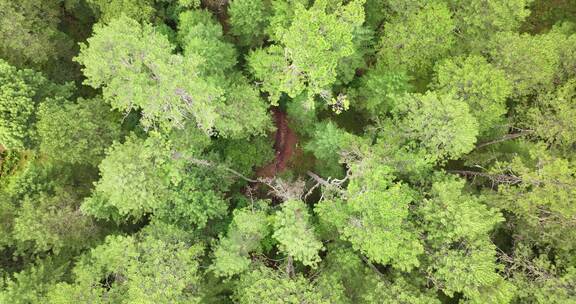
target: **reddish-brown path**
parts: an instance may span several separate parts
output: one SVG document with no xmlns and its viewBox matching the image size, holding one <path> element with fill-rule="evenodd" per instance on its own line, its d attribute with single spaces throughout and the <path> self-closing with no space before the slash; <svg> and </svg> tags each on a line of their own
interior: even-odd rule
<svg viewBox="0 0 576 304">
<path fill-rule="evenodd" d="M 256 172 L 258 177 L 273 177 L 287 169 L 291 157 L 293 156 L 297 148 L 298 139 L 294 131 L 289 127 L 287 114 L 279 109 L 273 107 L 272 111 L 275 124 L 277 128 L 275 136 L 275 142 L 274 147 L 276 155 L 273 161 L 267 165 L 258 169 Z"/>
</svg>

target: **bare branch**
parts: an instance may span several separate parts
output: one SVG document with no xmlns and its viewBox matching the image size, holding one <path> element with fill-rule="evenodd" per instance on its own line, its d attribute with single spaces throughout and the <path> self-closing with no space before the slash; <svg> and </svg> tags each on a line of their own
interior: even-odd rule
<svg viewBox="0 0 576 304">
<path fill-rule="evenodd" d="M 512 134 L 508 134 L 504 136 L 501 138 L 491 141 L 479 144 L 475 147 L 478 149 L 481 148 L 498 143 L 506 141 L 511 140 L 528 135 L 532 133 L 534 131 L 530 130 L 524 130 L 521 132 Z"/>
<path fill-rule="evenodd" d="M 447 172 L 458 174 L 467 177 L 483 177 L 488 179 L 495 183 L 500 184 L 513 184 L 513 185 L 521 183 L 523 181 L 521 178 L 511 174 L 491 174 L 480 172 L 464 170 L 448 170 Z"/>
<path fill-rule="evenodd" d="M 332 185 L 327 181 L 322 178 L 316 174 L 310 171 L 307 171 L 307 175 L 314 179 L 317 183 L 322 185 L 326 187 L 332 187 Z"/>
<path fill-rule="evenodd" d="M 172 158 L 175 159 L 184 159 L 189 162 L 193 164 L 206 167 L 210 167 L 220 169 L 228 172 L 248 182 L 255 183 L 259 182 L 260 181 L 249 178 L 235 170 L 221 165 L 216 164 L 206 160 L 198 159 L 190 157 L 184 157 L 181 153 L 177 152 L 174 152 Z"/>
<path fill-rule="evenodd" d="M 290 279 L 294 277 L 294 273 L 293 258 L 291 255 L 288 255 L 287 260 L 286 271 Z"/>
<path fill-rule="evenodd" d="M 368 265 L 370 269 L 374 271 L 376 274 L 382 278 L 385 278 L 385 275 L 378 270 L 373 264 L 370 260 L 363 255 L 360 255 L 360 256 L 364 262 Z"/>
</svg>

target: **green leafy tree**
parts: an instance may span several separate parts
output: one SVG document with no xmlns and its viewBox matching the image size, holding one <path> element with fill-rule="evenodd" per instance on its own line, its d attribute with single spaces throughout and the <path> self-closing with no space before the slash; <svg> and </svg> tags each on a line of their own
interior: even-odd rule
<svg viewBox="0 0 576 304">
<path fill-rule="evenodd" d="M 99 166 L 101 178 L 97 183 L 92 196 L 85 201 L 82 208 L 85 212 L 98 218 L 120 221 L 131 219 L 138 220 L 147 215 L 153 214 L 157 219 L 177 225 L 185 229 L 204 228 L 209 219 L 223 217 L 227 212 L 227 202 L 222 194 L 230 184 L 218 175 L 222 172 L 213 171 L 211 167 L 199 167 L 194 164 L 196 157 L 202 152 L 203 136 L 197 132 L 186 132 L 185 128 L 166 138 L 154 132 L 145 140 L 130 135 L 123 144 L 114 143 Z M 195 135 L 200 140 L 189 140 Z M 196 144 L 195 150 L 189 147 Z"/>
<path fill-rule="evenodd" d="M 432 1 L 421 8 L 408 13 L 406 17 L 398 17 L 385 24 L 380 46 L 379 58 L 383 61 L 386 66 L 394 68 L 404 68 L 414 75 L 421 75 L 427 73 L 432 67 L 435 62 L 445 57 L 451 50 L 455 42 L 454 33 L 455 25 L 448 7 L 444 3 L 436 1 Z"/>
<path fill-rule="evenodd" d="M 198 244 L 191 245 L 177 238 L 173 239 L 166 236 L 158 235 L 146 231 L 137 238 L 130 236 L 108 236 L 105 243 L 91 250 L 88 254 L 84 255 L 80 261 L 74 268 L 74 280 L 73 284 L 65 283 L 59 283 L 48 293 L 48 303 L 74 303 L 91 301 L 96 303 L 117 302 L 142 303 L 199 303 L 201 294 L 194 287 L 198 285 L 200 280 L 198 268 L 199 264 L 198 259 L 202 252 L 202 246 Z"/>
<path fill-rule="evenodd" d="M 270 2 L 266 0 L 234 0 L 229 3 L 228 11 L 232 34 L 238 37 L 238 41 L 240 45 L 253 46 L 261 45 L 266 35 L 266 30 L 269 24 L 269 19 L 271 16 L 271 11 Z"/>
<path fill-rule="evenodd" d="M 210 134 L 218 115 L 215 110 L 215 104 L 222 102 L 223 89 L 199 77 L 201 60 L 197 57 L 188 57 L 172 54 L 174 47 L 163 34 L 159 33 L 149 24 L 141 25 L 135 21 L 124 16 L 110 22 L 108 26 L 96 25 L 93 36 L 88 40 L 88 45 L 82 45 L 80 55 L 75 59 L 86 67 L 82 70 L 87 78 L 85 83 L 96 88 L 102 87 L 104 99 L 112 104 L 113 108 L 126 112 L 141 109 L 143 113 L 142 124 L 149 129 L 157 123 L 166 127 L 182 127 L 190 114 L 201 129 Z"/>
<path fill-rule="evenodd" d="M 57 195 L 51 196 L 44 194 L 31 198 L 25 199 L 16 213 L 13 230 L 14 239 L 19 242 L 31 242 L 32 250 L 36 252 L 42 252 L 51 251 L 57 254 L 62 251 L 77 252 L 82 249 L 88 247 L 96 241 L 100 234 L 98 228 L 91 218 L 83 215 L 79 210 L 80 200 L 74 197 L 69 193 L 61 191 Z M 21 249 L 26 246 L 20 245 Z"/>
<path fill-rule="evenodd" d="M 478 124 L 475 118 L 470 112 L 467 104 L 459 101 L 450 95 L 440 95 L 434 92 L 428 92 L 424 94 L 406 94 L 398 98 L 393 112 L 397 118 L 398 122 L 395 126 L 408 141 L 415 141 L 429 153 L 434 159 L 455 159 L 466 153 L 470 152 L 475 146 L 478 129 Z"/>
<path fill-rule="evenodd" d="M 206 10 L 194 10 L 183 12 L 179 17 L 179 22 L 178 39 L 184 51 L 185 55 L 192 57 L 195 55 L 204 59 L 206 61 L 201 66 L 207 75 L 225 71 L 233 67 L 236 63 L 236 52 L 233 45 L 223 40 L 223 33 L 222 26 L 217 22 L 212 14 Z"/>
<path fill-rule="evenodd" d="M 270 230 L 266 210 L 254 210 L 254 208 L 235 209 L 232 222 L 229 226 L 228 231 L 226 236 L 221 238 L 218 246 L 214 251 L 215 258 L 214 263 L 211 267 L 214 272 L 220 276 L 231 276 L 242 273 L 249 269 L 251 264 L 250 253 L 257 253 L 262 250 L 261 242 L 264 237 L 266 237 Z"/>
<path fill-rule="evenodd" d="M 28 69 L 19 70 L 0 58 L 0 144 L 8 149 L 20 149 L 33 146 L 36 140 L 36 130 L 35 126 L 37 110 L 39 104 L 49 97 L 56 97 L 60 96 L 67 97 L 68 93 L 66 88 L 59 87 L 51 83 L 40 74 Z"/>
<path fill-rule="evenodd" d="M 391 70 L 380 62 L 377 65 L 368 70 L 366 74 L 360 79 L 360 86 L 352 93 L 353 105 L 368 113 L 372 117 L 378 117 L 383 116 L 388 113 L 392 109 L 396 95 L 401 95 L 407 92 L 411 92 L 413 89 L 409 82 L 412 79 L 403 71 L 397 71 Z"/>
<path fill-rule="evenodd" d="M 109 25 L 96 25 L 93 37 L 88 40 L 88 45 L 82 45 L 80 54 L 76 60 L 85 66 L 83 71 L 87 78 L 86 83 L 96 88 L 102 88 L 104 99 L 110 103 L 114 109 L 126 112 L 142 110 L 141 124 L 147 129 L 159 126 L 166 129 L 183 128 L 190 119 L 208 135 L 237 136 L 260 132 L 269 124 L 265 109 L 254 89 L 249 88 L 245 79 L 237 76 L 224 80 L 224 74 L 235 62 L 233 48 L 213 35 L 221 34 L 221 29 L 206 12 L 192 12 L 181 15 L 181 21 L 190 26 L 191 31 L 184 30 L 178 33 L 186 51 L 184 55 L 172 53 L 175 47 L 171 44 L 167 37 L 148 24 L 141 25 L 125 16 L 111 21 Z M 231 118 L 230 107 L 237 111 L 247 109 L 245 120 L 236 123 L 237 115 Z M 239 99 L 249 97 L 250 102 L 241 103 Z"/>
<path fill-rule="evenodd" d="M 394 268 L 406 271 L 410 270 L 419 265 L 418 256 L 423 253 L 423 247 L 419 240 L 415 227 L 409 222 L 410 212 L 409 208 L 414 199 L 413 192 L 406 186 L 399 183 L 394 183 L 394 177 L 390 168 L 366 160 L 362 163 L 353 165 L 351 169 L 356 176 L 352 177 L 346 191 L 346 199 L 324 200 L 316 207 L 316 211 L 324 222 L 334 226 L 340 234 L 342 239 L 351 242 L 352 246 L 372 261 L 385 265 L 389 264 Z"/>
<path fill-rule="evenodd" d="M 558 52 L 559 41 L 565 40 L 565 36 L 554 33 L 532 36 L 528 34 L 520 34 L 512 32 L 503 32 L 495 35 L 490 44 L 490 53 L 494 65 L 506 72 L 508 78 L 513 85 L 513 92 L 515 96 L 524 96 L 538 93 L 544 90 L 549 90 L 553 85 L 554 80 L 560 64 L 560 60 Z"/>
<path fill-rule="evenodd" d="M 166 166 L 167 155 L 156 137 L 146 140 L 139 139 L 134 136 L 129 136 L 123 144 L 116 142 L 109 149 L 106 156 L 99 166 L 101 178 L 96 185 L 93 196 L 86 200 L 82 207 L 83 211 L 98 218 L 109 218 L 118 220 L 129 217 L 138 219 L 162 205 L 169 194 L 169 178 Z"/>
<path fill-rule="evenodd" d="M 26 0 L 20 1 L 2 0 L 0 3 L 0 10 L 2 18 L 0 20 L 0 57 L 6 60 L 13 65 L 20 68 L 25 67 L 38 67 L 44 65 L 50 60 L 56 58 L 58 51 L 58 40 L 65 39 L 64 34 L 60 32 L 58 28 L 60 13 L 60 0 Z"/>
<path fill-rule="evenodd" d="M 215 125 L 216 133 L 222 137 L 233 139 L 245 139 L 251 136 L 263 136 L 273 129 L 271 118 L 267 111 L 267 104 L 260 96 L 260 92 L 249 83 L 247 78 L 239 73 L 223 75 L 218 78 L 226 88 L 225 99 L 224 104 L 216 108 L 221 118 L 215 121 Z M 242 116 L 237 114 L 242 112 Z"/>
<path fill-rule="evenodd" d="M 575 249 L 574 234 L 574 216 L 576 210 L 573 203 L 576 191 L 576 179 L 574 175 L 575 165 L 571 160 L 556 157 L 545 151 L 543 145 L 538 145 L 530 149 L 528 157 L 515 156 L 510 162 L 497 162 L 492 170 L 497 176 L 510 177 L 510 181 L 501 185 L 498 189 L 499 195 L 496 200 L 505 209 L 515 215 L 515 222 L 518 228 L 514 231 L 524 240 L 538 244 L 543 247 L 550 245 L 557 251 L 557 255 L 562 256 Z"/>
<path fill-rule="evenodd" d="M 454 11 L 455 29 L 457 31 L 459 40 L 463 41 L 464 45 L 472 50 L 480 50 L 484 49 L 486 45 L 494 34 L 504 31 L 514 31 L 518 29 L 522 23 L 530 14 L 528 7 L 535 0 L 515 0 L 509 1 L 487 0 L 474 0 L 470 1 L 456 0 L 449 0 L 450 5 Z"/>
<path fill-rule="evenodd" d="M 573 303 L 574 299 L 573 294 L 576 270 L 570 262 L 559 260 L 552 262 L 548 256 L 550 252 L 534 252 L 529 244 L 525 244 L 519 243 L 515 248 L 513 257 L 505 255 L 503 255 L 503 259 L 508 262 L 514 271 L 510 273 L 512 282 L 518 287 L 516 295 L 515 302 L 538 303 Z"/>
<path fill-rule="evenodd" d="M 205 168 L 199 168 L 185 165 L 178 170 L 170 169 L 170 182 L 167 195 L 160 204 L 154 207 L 154 216 L 162 221 L 176 225 L 181 228 L 192 230 L 198 228 L 200 229 L 205 228 L 209 220 L 214 220 L 224 217 L 228 211 L 228 200 L 224 197 L 223 193 L 228 190 L 229 182 L 224 181 L 221 177 L 211 172 Z"/>
<path fill-rule="evenodd" d="M 572 28 L 576 28 L 576 26 L 570 23 L 566 23 L 565 27 L 563 23 L 559 28 L 554 28 L 553 31 L 563 34 L 566 38 L 559 41 L 560 68 L 558 72 L 556 77 L 557 79 L 566 80 L 576 78 L 576 51 L 573 46 L 576 42 L 576 34 Z"/>
<path fill-rule="evenodd" d="M 526 118 L 520 123 L 526 127 L 534 130 L 536 135 L 542 138 L 547 142 L 556 146 L 569 150 L 576 142 L 576 127 L 573 122 L 576 112 L 576 79 L 571 79 L 555 91 L 539 96 L 533 107 L 526 109 Z"/>
<path fill-rule="evenodd" d="M 326 303 L 332 303 L 327 299 L 323 298 L 315 289 L 314 287 L 307 279 L 300 275 L 290 278 L 267 267 L 261 266 L 241 276 L 233 296 L 236 302 L 243 304 L 253 303 L 257 302 L 262 303 L 289 303 L 293 304 L 300 303 L 311 303 L 315 304 Z"/>
<path fill-rule="evenodd" d="M 327 176 L 338 177 L 342 175 L 341 153 L 346 150 L 349 146 L 356 142 L 357 140 L 354 136 L 339 128 L 333 122 L 327 122 L 323 124 L 318 124 L 311 140 L 306 144 L 305 149 L 313 154 L 321 163 L 316 162 L 316 167 L 320 170 L 319 172 Z"/>
<path fill-rule="evenodd" d="M 281 211 L 277 212 L 274 218 L 274 231 L 273 236 L 279 243 L 279 247 L 280 251 L 300 262 L 307 266 L 315 267 L 320 262 L 319 251 L 323 249 L 322 243 L 317 237 L 315 232 L 310 223 L 310 215 L 307 207 L 302 201 L 296 200 L 290 200 L 283 203 Z"/>
<path fill-rule="evenodd" d="M 490 240 L 490 233 L 496 225 L 504 220 L 502 216 L 497 210 L 489 209 L 474 197 L 462 193 L 465 181 L 451 178 L 446 179 L 433 183 L 432 188 L 431 199 L 425 200 L 420 210 L 422 217 L 426 238 L 426 244 L 432 251 L 431 255 L 427 257 L 430 263 L 428 270 L 433 278 L 434 284 L 445 293 L 451 296 L 456 292 L 461 292 L 473 303 L 508 303 L 514 295 L 514 287 L 495 271 L 502 267 L 496 264 L 496 249 Z"/>
<path fill-rule="evenodd" d="M 8 279 L 0 292 L 0 301 L 3 303 L 25 304 L 32 303 L 42 303 L 45 299 L 46 293 L 60 280 L 64 277 L 65 273 L 66 265 L 61 265 L 49 258 L 44 260 L 39 260 L 22 271 L 14 274 L 12 278 Z"/>
<path fill-rule="evenodd" d="M 138 21 L 150 21 L 157 13 L 157 6 L 163 2 L 168 2 L 163 0 L 87 0 L 88 4 L 98 13 L 99 19 L 105 22 L 109 22 L 116 18 L 120 17 L 124 15 Z M 190 4 L 191 7 L 197 7 L 199 4 L 197 0 L 192 0 Z M 175 2 L 179 2 L 179 4 L 185 1 L 173 1 Z"/>
<path fill-rule="evenodd" d="M 446 60 L 437 65 L 435 81 L 433 85 L 434 89 L 439 93 L 452 96 L 457 100 L 468 104 L 472 115 L 477 119 L 480 135 L 485 135 L 498 124 L 502 124 L 503 116 L 507 113 L 506 100 L 512 92 L 512 86 L 506 77 L 504 72 L 490 65 L 483 57 L 477 56 L 470 56 L 466 58 L 459 57 Z"/>
<path fill-rule="evenodd" d="M 303 73 L 297 66 L 291 65 L 290 60 L 285 56 L 283 48 L 277 45 L 273 45 L 264 49 L 258 49 L 250 53 L 248 60 L 249 66 L 252 74 L 258 79 L 264 80 L 261 85 L 261 90 L 269 94 L 268 98 L 272 104 L 277 104 L 283 93 L 294 98 L 301 94 L 305 89 L 305 78 Z"/>
<path fill-rule="evenodd" d="M 374 275 L 368 275 L 368 283 L 374 289 L 365 293 L 364 292 L 362 299 L 365 303 L 376 303 L 389 304 L 398 303 L 421 304 L 435 303 L 436 304 L 442 303 L 435 294 L 428 290 L 417 285 L 415 285 L 412 278 L 406 278 L 399 276 L 390 280 L 384 280 L 380 279 Z"/>
<path fill-rule="evenodd" d="M 260 135 L 271 129 L 270 119 L 266 111 L 266 103 L 260 98 L 258 90 L 254 88 L 242 74 L 233 69 L 237 63 L 236 56 L 236 51 L 233 45 L 225 41 L 223 34 L 222 26 L 217 22 L 210 12 L 203 10 L 183 12 L 179 17 L 179 22 L 178 40 L 184 51 L 185 56 L 193 57 L 198 56 L 204 60 L 201 66 L 202 74 L 224 89 L 223 103 L 214 107 L 219 117 L 214 122 L 215 134 L 229 138 L 244 138 L 250 135 Z M 244 113 L 239 117 L 238 112 Z"/>
<path fill-rule="evenodd" d="M 236 139 L 232 140 L 226 139 L 222 139 L 217 142 L 215 142 L 213 147 L 219 152 L 220 157 L 227 166 L 247 176 L 250 176 L 254 174 L 254 169 L 261 167 L 271 162 L 275 156 L 275 152 L 273 148 L 274 142 L 268 137 L 259 136 L 247 139 Z"/>
<path fill-rule="evenodd" d="M 76 103 L 51 101 L 41 105 L 39 110 L 37 127 L 40 140 L 40 151 L 53 159 L 69 163 L 97 165 L 103 159 L 106 148 L 111 145 L 112 141 L 119 138 L 119 131 L 120 118 L 100 99 L 79 99 Z"/>
<path fill-rule="evenodd" d="M 336 81 L 337 74 L 336 69 L 340 59 L 353 55 L 354 51 L 354 29 L 360 27 L 364 21 L 363 1 L 353 1 L 345 6 L 340 7 L 332 14 L 326 14 L 328 1 L 316 1 L 310 10 L 305 10 L 303 6 L 296 6 L 295 16 L 290 27 L 284 31 L 281 40 L 285 47 L 285 51 L 289 54 L 292 64 L 305 74 L 310 94 L 319 94 Z"/>
<path fill-rule="evenodd" d="M 353 55 L 355 50 L 354 41 L 354 35 L 355 29 L 361 26 L 364 20 L 363 1 L 357 0 L 343 6 L 337 5 L 333 12 L 327 12 L 328 1 L 316 1 L 310 9 L 299 3 L 295 4 L 294 15 L 289 26 L 285 25 L 278 25 L 275 29 L 278 44 L 273 45 L 265 49 L 258 50 L 251 54 L 248 59 L 252 71 L 255 77 L 263 81 L 263 86 L 262 90 L 270 94 L 270 100 L 273 104 L 277 103 L 282 92 L 293 98 L 304 93 L 309 97 L 318 95 L 328 102 L 332 99 L 330 89 L 337 79 L 337 68 L 341 59 Z"/>
</svg>

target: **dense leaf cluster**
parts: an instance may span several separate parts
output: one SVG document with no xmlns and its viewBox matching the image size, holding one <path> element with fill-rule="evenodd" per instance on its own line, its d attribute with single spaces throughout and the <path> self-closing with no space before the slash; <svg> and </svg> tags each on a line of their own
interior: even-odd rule
<svg viewBox="0 0 576 304">
<path fill-rule="evenodd" d="M 572 1 L 515 0 L 0 0 L 0 303 L 20 304 L 115 303 L 496 303 L 576 303 L 576 4 Z"/>
</svg>

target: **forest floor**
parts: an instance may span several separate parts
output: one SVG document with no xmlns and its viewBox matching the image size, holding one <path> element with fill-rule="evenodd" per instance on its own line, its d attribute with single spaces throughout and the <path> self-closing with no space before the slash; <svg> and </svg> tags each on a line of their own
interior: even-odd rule
<svg viewBox="0 0 576 304">
<path fill-rule="evenodd" d="M 273 108 L 273 117 L 277 129 L 275 135 L 275 142 L 274 146 L 275 152 L 275 157 L 272 162 L 263 167 L 259 168 L 257 171 L 257 176 L 271 178 L 284 171 L 288 168 L 289 161 L 297 151 L 298 138 L 295 132 L 290 128 L 287 114 L 278 108 Z"/>
</svg>

